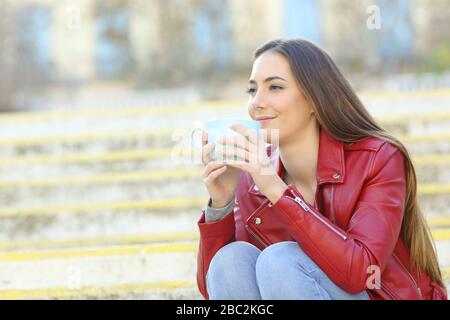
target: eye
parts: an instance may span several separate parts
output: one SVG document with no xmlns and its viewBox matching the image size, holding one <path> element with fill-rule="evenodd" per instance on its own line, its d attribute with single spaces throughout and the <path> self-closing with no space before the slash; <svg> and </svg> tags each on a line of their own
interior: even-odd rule
<svg viewBox="0 0 450 320">
<path fill-rule="evenodd" d="M 246 91 L 247 94 L 252 94 L 257 90 L 254 88 L 248 88 Z"/>
<path fill-rule="evenodd" d="M 280 86 L 274 85 L 271 85 L 270 88 L 272 90 L 279 90 L 284 89 Z"/>
</svg>

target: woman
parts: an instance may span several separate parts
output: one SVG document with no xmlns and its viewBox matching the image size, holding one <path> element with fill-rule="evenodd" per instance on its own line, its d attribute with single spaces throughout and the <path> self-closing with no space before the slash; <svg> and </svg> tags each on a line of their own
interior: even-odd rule
<svg viewBox="0 0 450 320">
<path fill-rule="evenodd" d="M 385 131 L 374 121 L 327 53 L 306 40 L 273 40 L 256 49 L 248 91 L 249 95 L 248 110 L 251 118 L 260 121 L 263 129 L 278 130 L 278 139 L 263 138 L 239 126 L 233 126 L 234 130 L 242 134 L 241 139 L 224 139 L 218 143 L 236 146 L 225 155 L 234 157 L 234 161 L 211 160 L 209 154 L 215 146 L 207 141 L 207 133 L 203 134 L 202 162 L 205 166 L 202 178 L 211 197 L 198 222 L 200 233 L 197 280 L 200 293 L 208 299 L 448 299 L 429 230 L 418 206 L 416 175 L 408 152 L 400 142 Z M 265 150 L 265 142 L 271 143 Z"/>
</svg>

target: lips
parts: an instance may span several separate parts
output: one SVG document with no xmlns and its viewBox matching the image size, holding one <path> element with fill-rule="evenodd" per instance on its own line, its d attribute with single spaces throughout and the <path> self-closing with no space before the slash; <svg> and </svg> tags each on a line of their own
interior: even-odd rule
<svg viewBox="0 0 450 320">
<path fill-rule="evenodd" d="M 258 121 L 260 121 L 273 119 L 276 117 L 272 116 L 274 117 L 267 116 L 265 117 L 260 117 L 255 119 Z"/>
</svg>

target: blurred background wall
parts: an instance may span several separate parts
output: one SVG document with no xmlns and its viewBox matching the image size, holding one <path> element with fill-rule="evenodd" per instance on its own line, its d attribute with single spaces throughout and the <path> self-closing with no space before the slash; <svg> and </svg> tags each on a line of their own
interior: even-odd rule
<svg viewBox="0 0 450 320">
<path fill-rule="evenodd" d="M 182 102 L 243 97 L 246 79 L 250 72 L 253 50 L 263 42 L 278 37 L 302 37 L 317 43 L 330 53 L 357 89 L 410 90 L 450 86 L 450 13 L 447 0 L 223 0 L 75 0 L 0 0 L 0 111 L 21 110 L 64 109 L 95 104 L 99 107 L 119 107 L 131 104 L 156 104 L 173 103 L 174 96 Z M 118 93 L 124 90 L 135 90 L 134 101 L 128 94 L 126 99 L 111 98 L 111 89 Z M 381 19 L 378 27 L 369 25 L 378 12 Z"/>
</svg>

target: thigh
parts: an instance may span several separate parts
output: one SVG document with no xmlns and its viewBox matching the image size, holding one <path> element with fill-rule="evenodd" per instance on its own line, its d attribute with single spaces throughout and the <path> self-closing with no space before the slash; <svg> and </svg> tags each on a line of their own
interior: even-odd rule
<svg viewBox="0 0 450 320">
<path fill-rule="evenodd" d="M 296 247 L 297 259 L 303 269 L 307 272 L 310 277 L 314 278 L 319 285 L 326 291 L 333 300 L 370 300 L 369 294 L 365 291 L 360 292 L 356 294 L 349 293 L 342 288 L 335 284 L 321 268 L 305 253 L 297 243 L 291 246 Z"/>
<path fill-rule="evenodd" d="M 310 277 L 314 278 L 319 285 L 328 293 L 331 299 L 336 300 L 371 300 L 368 294 L 365 290 L 356 294 L 349 293 L 339 286 L 335 284 L 321 268 L 303 251 L 296 241 L 292 246 L 295 250 L 298 262 L 302 268 L 302 269 L 306 271 Z"/>
<path fill-rule="evenodd" d="M 350 294 L 335 284 L 305 252 L 301 248 L 296 241 L 284 241 L 270 246 L 264 250 L 258 258 L 257 266 L 260 264 L 265 265 L 265 269 L 269 272 L 277 273 L 284 273 L 280 276 L 285 279 L 284 275 L 289 275 L 286 285 L 304 285 L 305 281 L 296 281 L 295 277 L 304 279 L 303 275 L 307 276 L 316 282 L 320 287 L 324 289 L 331 299 L 359 299 L 366 300 L 370 299 L 366 291 L 356 294 Z M 267 268 L 267 264 L 272 267 Z M 302 274 L 301 278 L 298 273 Z"/>
</svg>

